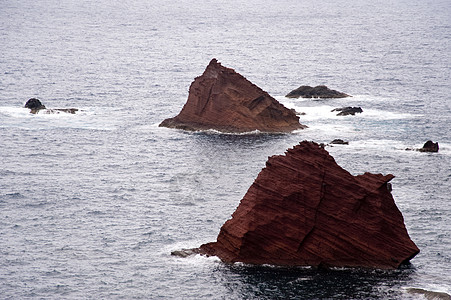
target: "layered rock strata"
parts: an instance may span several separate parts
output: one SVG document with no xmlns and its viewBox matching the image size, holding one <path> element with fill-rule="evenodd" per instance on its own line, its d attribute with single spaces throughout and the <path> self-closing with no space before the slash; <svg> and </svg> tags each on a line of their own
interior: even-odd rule
<svg viewBox="0 0 451 300">
<path fill-rule="evenodd" d="M 286 97 L 291 98 L 300 98 L 298 97 L 307 98 L 341 98 L 350 97 L 350 95 L 331 89 L 324 85 L 319 85 L 315 87 L 307 86 L 301 86 L 287 94 Z"/>
<path fill-rule="evenodd" d="M 397 268 L 414 257 L 420 251 L 410 238 L 405 227 L 402 214 L 398 209 L 391 194 L 391 186 L 389 182 L 394 176 L 390 174 L 386 175 L 366 173 L 362 175 L 354 176 L 340 167 L 324 148 L 315 143 L 304 141 L 282 155 L 270 157 L 262 171 L 247 192 L 230 219 L 222 226 L 216 242 L 202 245 L 198 251 L 203 254 L 217 256 L 225 262 L 240 262 L 254 264 L 266 264 L 296 266 L 357 267 L 389 269 Z"/>
<path fill-rule="evenodd" d="M 264 132 L 288 132 L 307 127 L 300 124 L 295 112 L 285 107 L 266 92 L 252 83 L 232 69 L 223 66 L 214 58 L 201 76 L 196 78 L 190 87 L 188 99 L 181 111 L 177 116 L 163 121 L 159 126 L 189 130 L 205 130 L 212 129 L 224 132 L 246 132 L 258 130 Z"/>
</svg>

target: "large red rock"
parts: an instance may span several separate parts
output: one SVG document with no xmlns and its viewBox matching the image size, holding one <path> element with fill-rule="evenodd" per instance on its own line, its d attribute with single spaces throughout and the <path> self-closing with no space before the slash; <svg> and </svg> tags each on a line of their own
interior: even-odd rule
<svg viewBox="0 0 451 300">
<path fill-rule="evenodd" d="M 200 253 L 217 256 L 225 262 L 241 262 L 253 264 L 266 264 L 296 266 L 360 267 L 388 269 L 397 268 L 415 256 L 420 251 L 410 238 L 405 227 L 403 217 L 394 202 L 389 181 L 395 176 L 366 173 L 362 175 L 354 176 L 339 166 L 326 150 L 315 143 L 303 141 L 283 155 L 273 156 L 268 159 L 266 166 L 260 173 L 229 220 L 222 226 L 216 242 L 205 244 L 198 249 Z"/>
<path fill-rule="evenodd" d="M 159 126 L 189 130 L 205 130 L 212 129 L 224 132 L 245 132 L 257 130 L 264 132 L 287 132 L 307 127 L 300 124 L 295 112 L 285 107 L 267 93 L 233 70 L 223 66 L 214 58 L 201 76 L 196 78 L 190 86 L 188 100 L 179 114 L 175 117 L 164 120 Z"/>
</svg>

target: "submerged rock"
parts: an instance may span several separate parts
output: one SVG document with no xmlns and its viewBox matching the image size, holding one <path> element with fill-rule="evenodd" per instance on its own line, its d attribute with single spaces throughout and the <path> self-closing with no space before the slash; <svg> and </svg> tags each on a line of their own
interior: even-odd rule
<svg viewBox="0 0 451 300">
<path fill-rule="evenodd" d="M 205 244 L 198 248 L 201 254 L 217 256 L 225 262 L 240 262 L 254 264 L 267 264 L 293 266 L 358 267 L 394 269 L 413 258 L 420 251 L 407 234 L 402 214 L 396 206 L 390 191 L 389 181 L 395 176 L 390 174 L 386 175 L 366 173 L 362 175 L 354 176 L 340 167 L 324 148 L 315 143 L 304 141 L 282 155 L 272 156 L 249 189 L 230 219 L 222 226 L 216 242 Z"/>
<path fill-rule="evenodd" d="M 64 108 L 48 109 L 43 105 L 39 99 L 35 98 L 31 98 L 26 102 L 25 107 L 30 109 L 30 113 L 36 114 L 41 112 L 45 114 L 56 114 L 62 112 L 67 113 L 74 114 L 79 110 L 75 108 Z"/>
<path fill-rule="evenodd" d="M 183 257 L 183 258 L 197 254 L 201 253 L 199 252 L 201 251 L 197 248 L 193 248 L 191 249 L 186 249 L 176 250 L 171 252 L 171 255 L 176 256 Z"/>
<path fill-rule="evenodd" d="M 301 86 L 287 94 L 285 97 L 292 98 L 300 98 L 298 97 L 307 98 L 341 98 L 350 97 L 350 95 L 334 90 L 328 88 L 327 86 L 323 85 L 319 85 L 315 87 L 307 86 Z"/>
<path fill-rule="evenodd" d="M 223 66 L 214 58 L 201 76 L 196 78 L 190 87 L 188 99 L 181 111 L 177 116 L 163 121 L 159 126 L 189 130 L 205 130 L 212 129 L 224 132 L 246 132 L 258 130 L 264 132 L 288 132 L 307 127 L 299 123 L 299 117 L 291 110 L 285 107 L 266 92 L 250 82 L 232 69 Z"/>
<path fill-rule="evenodd" d="M 423 146 L 422 148 L 418 149 L 418 151 L 423 152 L 437 152 L 439 151 L 439 147 L 438 142 L 435 143 L 430 140 L 428 140 Z"/>
<path fill-rule="evenodd" d="M 451 295 L 448 294 L 444 292 L 439 292 L 431 291 L 419 288 L 408 288 L 407 291 L 411 294 L 419 294 L 424 296 L 426 298 L 424 299 L 437 300 L 441 300 L 439 299 L 447 300 L 451 300 Z"/>
<path fill-rule="evenodd" d="M 339 113 L 336 115 L 339 116 L 354 115 L 357 113 L 362 113 L 363 111 L 361 107 L 345 107 L 341 108 L 336 108 L 331 111 L 334 112 L 338 111 Z"/>
<path fill-rule="evenodd" d="M 57 108 L 55 109 L 46 109 L 48 110 L 44 113 L 48 113 L 50 114 L 62 112 L 66 113 L 75 114 L 80 109 L 72 108 Z"/>
</svg>

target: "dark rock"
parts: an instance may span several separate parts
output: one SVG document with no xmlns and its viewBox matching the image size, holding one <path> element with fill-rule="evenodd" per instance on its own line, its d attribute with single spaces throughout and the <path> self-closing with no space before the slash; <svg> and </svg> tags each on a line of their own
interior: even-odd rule
<svg viewBox="0 0 451 300">
<path fill-rule="evenodd" d="M 40 100 L 36 98 L 30 98 L 25 104 L 25 108 L 29 108 L 31 113 L 32 113 L 36 114 L 39 110 L 44 109 L 46 109 L 46 107 L 42 104 Z"/>
<path fill-rule="evenodd" d="M 258 130 L 264 132 L 288 132 L 307 127 L 299 123 L 299 117 L 291 110 L 284 106 L 266 92 L 250 82 L 232 69 L 223 66 L 213 58 L 201 76 L 196 78 L 190 87 L 188 99 L 181 111 L 177 116 L 163 121 L 159 126 L 189 130 L 205 130 L 212 129 L 224 132 L 246 132 Z"/>
<path fill-rule="evenodd" d="M 36 114 L 42 111 L 45 114 L 53 114 L 63 112 L 67 113 L 74 114 L 79 110 L 75 108 L 64 108 L 48 109 L 43 105 L 39 99 L 35 98 L 31 98 L 26 102 L 25 107 L 30 109 L 30 113 Z"/>
<path fill-rule="evenodd" d="M 388 183 L 395 176 L 366 173 L 362 175 L 354 176 L 340 167 L 324 148 L 315 143 L 304 141 L 282 155 L 272 156 L 249 189 L 230 219 L 222 226 L 216 242 L 205 244 L 199 248 L 201 254 L 217 256 L 225 262 L 240 262 L 252 264 L 266 264 L 292 266 L 359 267 L 387 269 L 394 269 L 413 258 L 420 251 L 408 235 L 402 215 L 394 202 Z"/>
<path fill-rule="evenodd" d="M 428 140 L 423 146 L 422 148 L 418 149 L 418 151 L 423 152 L 438 152 L 439 150 L 439 146 L 438 142 L 435 143 L 430 140 Z"/>
<path fill-rule="evenodd" d="M 307 86 L 301 86 L 287 94 L 286 97 L 291 98 L 300 98 L 298 97 L 307 98 L 341 98 L 350 97 L 350 95 L 334 90 L 328 88 L 327 86 L 323 85 L 319 85 L 315 87 Z"/>
<path fill-rule="evenodd" d="M 336 115 L 339 116 L 354 115 L 357 113 L 362 113 L 363 111 L 361 107 L 344 107 L 342 108 L 337 108 L 332 110 L 332 112 L 338 111 L 339 113 Z"/>
<path fill-rule="evenodd" d="M 341 139 L 334 139 L 334 140 L 329 143 L 332 144 L 336 144 L 347 145 L 350 143 L 346 141 L 344 141 Z"/>
</svg>

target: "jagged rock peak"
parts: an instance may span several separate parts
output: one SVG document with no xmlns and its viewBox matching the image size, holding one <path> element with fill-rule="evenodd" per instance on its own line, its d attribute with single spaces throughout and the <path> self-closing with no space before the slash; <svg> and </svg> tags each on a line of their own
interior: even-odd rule
<svg viewBox="0 0 451 300">
<path fill-rule="evenodd" d="M 394 176 L 390 174 L 386 175 L 366 173 L 362 175 L 354 176 L 340 167 L 324 148 L 315 143 L 305 141 L 286 151 L 285 155 L 272 156 L 249 189 L 230 219 L 222 226 L 216 242 L 205 244 L 198 249 L 200 253 L 217 256 L 225 262 L 241 262 L 253 264 L 266 264 L 296 266 L 357 267 L 389 269 L 397 268 L 415 256 L 420 251 L 408 235 L 401 212 L 397 208 L 391 193 L 391 186 L 389 182 Z"/>
<path fill-rule="evenodd" d="M 222 66 L 216 59 L 212 59 L 201 76 L 197 77 L 191 85 L 187 102 L 177 116 L 163 121 L 159 126 L 189 130 L 205 130 L 212 129 L 224 132 L 246 132 L 258 130 L 264 132 L 288 132 L 307 127 L 299 123 L 299 118 L 292 110 L 288 109 L 260 88 L 232 69 Z"/>
</svg>

